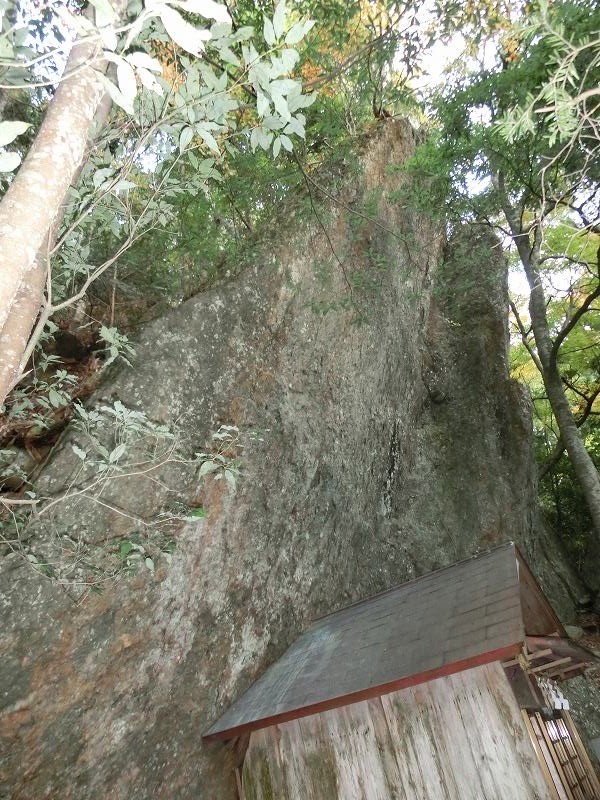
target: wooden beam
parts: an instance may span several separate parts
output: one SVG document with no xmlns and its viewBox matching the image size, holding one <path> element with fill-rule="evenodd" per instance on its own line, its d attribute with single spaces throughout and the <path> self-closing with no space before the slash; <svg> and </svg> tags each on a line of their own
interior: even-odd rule
<svg viewBox="0 0 600 800">
<path fill-rule="evenodd" d="M 532 653 L 526 652 L 524 655 L 520 654 L 514 658 L 508 661 L 503 662 L 502 665 L 505 668 L 522 664 L 522 659 L 524 658 L 529 661 L 550 655 L 553 655 L 553 651 L 550 649 L 543 649 L 545 650 L 536 651 Z"/>
<path fill-rule="evenodd" d="M 556 676 L 562 676 L 567 673 L 579 669 L 584 669 L 589 665 L 583 662 L 579 662 L 563 668 L 559 669 L 546 676 L 553 679 Z"/>
<path fill-rule="evenodd" d="M 590 650 L 574 642 L 567 638 L 560 638 L 544 636 L 539 636 L 535 637 L 527 636 L 526 639 L 528 649 L 533 650 L 537 647 L 540 648 L 550 648 L 556 656 L 569 656 L 574 660 L 590 663 L 596 663 L 600 662 L 600 657 Z"/>
<path fill-rule="evenodd" d="M 532 653 L 528 653 L 529 660 L 532 660 L 547 656 L 548 655 L 553 655 L 552 649 L 549 648 L 537 651 Z"/>
<path fill-rule="evenodd" d="M 532 673 L 540 673 L 546 670 L 555 668 L 559 665 L 571 662 L 572 660 L 570 656 L 567 656 L 553 661 L 542 664 L 529 670 Z"/>
</svg>

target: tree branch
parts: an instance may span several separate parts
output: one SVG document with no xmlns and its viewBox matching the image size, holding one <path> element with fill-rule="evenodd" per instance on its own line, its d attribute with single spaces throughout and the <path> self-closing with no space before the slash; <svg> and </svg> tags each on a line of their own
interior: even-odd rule
<svg viewBox="0 0 600 800">
<path fill-rule="evenodd" d="M 551 358 L 556 359 L 558 354 L 559 349 L 564 340 L 577 324 L 584 314 L 589 310 L 591 305 L 600 295 L 600 281 L 594 290 L 589 294 L 579 308 L 575 312 L 570 319 L 566 320 L 561 329 L 554 340 L 551 352 Z M 600 265 L 600 246 L 598 249 L 598 261 Z"/>
<path fill-rule="evenodd" d="M 334 69 L 327 73 L 323 73 L 306 84 L 305 91 L 309 92 L 328 82 L 353 66 L 353 65 L 365 52 L 369 52 L 375 45 L 380 44 L 389 36 L 394 33 L 393 28 L 390 27 L 379 35 L 371 40 L 366 44 L 348 57 Z"/>
<path fill-rule="evenodd" d="M 106 95 L 104 87 L 91 63 L 103 55 L 99 43 L 77 42 L 73 48 L 65 69 L 65 75 L 49 105 L 45 118 L 24 162 L 0 204 L 0 327 L 2 339 L 3 362 L 0 377 L 0 402 L 4 398 L 17 377 L 27 339 L 39 311 L 45 274 L 40 253 L 54 235 L 62 216 L 65 195 L 79 172 L 88 145 L 89 131 Z M 28 324 L 26 335 L 21 335 Z"/>
<path fill-rule="evenodd" d="M 551 454 L 545 462 L 539 467 L 538 478 L 541 480 L 552 471 L 559 462 L 565 450 L 565 447 L 560 437 L 559 437 Z M 600 394 L 600 384 L 590 396 L 586 398 L 586 406 L 581 414 L 576 421 L 577 427 L 581 427 L 590 415 L 594 413 L 592 410 L 594 402 Z"/>
<path fill-rule="evenodd" d="M 521 319 L 515 304 L 512 300 L 509 300 L 509 304 L 521 336 L 522 342 L 539 372 L 542 373 L 542 366 L 536 353 L 529 343 L 528 333 Z"/>
</svg>

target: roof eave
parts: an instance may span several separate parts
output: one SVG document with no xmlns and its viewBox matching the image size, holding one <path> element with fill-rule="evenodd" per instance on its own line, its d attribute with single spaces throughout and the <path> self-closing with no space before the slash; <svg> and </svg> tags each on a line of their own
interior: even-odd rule
<svg viewBox="0 0 600 800">
<path fill-rule="evenodd" d="M 234 739 L 244 733 L 264 728 L 330 710 L 404 689 L 486 664 L 511 658 L 522 650 L 524 641 L 520 640 L 509 645 L 464 659 L 443 665 L 437 668 L 348 694 L 343 695 L 320 702 L 232 727 L 219 730 L 218 723 L 201 736 L 205 742 Z"/>
</svg>

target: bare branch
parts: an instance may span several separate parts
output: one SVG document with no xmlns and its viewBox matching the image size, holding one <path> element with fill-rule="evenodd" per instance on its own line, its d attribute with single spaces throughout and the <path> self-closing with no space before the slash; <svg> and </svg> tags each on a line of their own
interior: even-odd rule
<svg viewBox="0 0 600 800">
<path fill-rule="evenodd" d="M 542 367 L 537 354 L 529 342 L 529 333 L 525 328 L 515 303 L 510 299 L 509 304 L 521 336 L 522 342 L 539 372 L 542 373 Z"/>
<path fill-rule="evenodd" d="M 584 315 L 590 308 L 592 304 L 600 295 L 600 282 L 595 289 L 588 295 L 580 306 L 569 319 L 567 319 L 556 336 L 552 347 L 551 358 L 556 359 L 561 345 L 565 339 Z M 598 250 L 598 256 L 600 260 L 600 247 Z"/>
</svg>

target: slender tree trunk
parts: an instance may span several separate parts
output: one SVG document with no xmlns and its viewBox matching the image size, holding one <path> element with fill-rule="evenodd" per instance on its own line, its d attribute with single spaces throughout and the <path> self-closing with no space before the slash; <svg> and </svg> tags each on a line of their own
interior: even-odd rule
<svg viewBox="0 0 600 800">
<path fill-rule="evenodd" d="M 75 44 L 67 65 L 65 74 L 51 102 L 38 134 L 23 164 L 0 205 L 0 404 L 17 378 L 23 353 L 42 301 L 47 259 L 40 257 L 40 251 L 47 242 L 51 231 L 56 230 L 61 221 L 66 193 L 76 177 L 86 152 L 90 128 L 104 96 L 105 92 L 97 73 L 88 63 L 102 54 L 100 46 L 88 43 Z"/>
<path fill-rule="evenodd" d="M 577 479 L 583 491 L 596 532 L 600 535 L 600 479 L 596 467 L 585 446 L 565 392 L 557 362 L 557 354 L 550 332 L 546 309 L 546 300 L 539 270 L 540 249 L 542 240 L 542 226 L 540 221 L 530 230 L 524 230 L 520 219 L 505 197 L 504 211 L 526 275 L 530 291 L 529 310 L 533 334 L 541 367 L 541 374 L 549 402 L 556 419 L 562 441 L 570 459 Z"/>
<path fill-rule="evenodd" d="M 560 434 L 572 464 L 576 476 L 582 488 L 596 530 L 600 535 L 600 479 L 596 468 L 585 446 L 573 415 L 554 358 L 553 362 L 545 364 L 542 376 L 548 399 L 552 408 L 559 428 Z M 538 337 L 535 330 L 536 324 L 532 313 L 532 321 L 536 343 Z"/>
<path fill-rule="evenodd" d="M 29 270 L 18 291 L 16 299 L 11 308 L 3 330 L 0 334 L 0 386 L 6 387 L 5 394 L 12 388 L 20 371 L 21 357 L 27 347 L 32 327 L 39 312 L 44 292 L 45 278 L 45 270 L 37 263 L 34 269 Z M 40 259 L 40 264 L 45 264 L 45 260 Z"/>
</svg>

